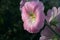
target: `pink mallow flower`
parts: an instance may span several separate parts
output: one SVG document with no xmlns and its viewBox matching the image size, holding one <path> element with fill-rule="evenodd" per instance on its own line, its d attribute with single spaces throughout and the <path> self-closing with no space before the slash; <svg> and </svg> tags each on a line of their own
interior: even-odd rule
<svg viewBox="0 0 60 40">
<path fill-rule="evenodd" d="M 60 7 L 56 8 L 56 7 L 51 8 L 53 9 L 48 10 L 46 18 L 47 22 L 49 23 L 53 20 L 54 20 L 58 23 L 56 23 L 55 31 L 60 34 Z M 53 26 L 53 28 L 54 28 L 54 27 Z"/>
<path fill-rule="evenodd" d="M 25 2 L 36 1 L 40 1 L 38 0 L 21 0 L 20 5 L 20 11 L 23 6 L 24 6 Z"/>
<path fill-rule="evenodd" d="M 42 30 L 40 39 L 38 40 L 52 40 L 53 39 L 55 34 L 47 27 L 49 26 L 47 26 L 43 29 L 45 30 Z"/>
<path fill-rule="evenodd" d="M 53 30 L 56 31 L 57 33 L 60 34 L 60 7 L 59 8 L 53 7 L 53 8 L 48 10 L 47 14 L 46 19 L 48 23 L 52 22 L 52 20 L 56 20 L 58 23 L 56 24 L 56 26 L 53 26 L 53 25 L 51 27 Z M 55 36 L 57 36 L 48 28 L 48 26 L 45 27 L 45 29 L 41 32 L 41 36 L 39 40 L 53 40 L 55 38 L 55 40 L 58 40 L 59 39 L 60 40 L 60 37 L 59 38 L 56 37 L 56 39 Z M 57 26 L 57 27 L 56 27 Z"/>
<path fill-rule="evenodd" d="M 44 13 L 44 6 L 42 2 L 30 1 L 32 2 L 26 2 L 24 6 L 22 8 L 22 14 L 21 12 L 22 19 L 24 23 L 24 30 L 26 30 L 31 33 L 35 33 L 39 32 L 39 30 L 43 27 L 44 23 L 45 16 Z"/>
</svg>

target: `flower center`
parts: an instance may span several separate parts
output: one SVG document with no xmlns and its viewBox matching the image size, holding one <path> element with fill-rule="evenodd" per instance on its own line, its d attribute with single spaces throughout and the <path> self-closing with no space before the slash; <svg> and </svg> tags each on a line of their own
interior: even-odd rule
<svg viewBox="0 0 60 40">
<path fill-rule="evenodd" d="M 36 19 L 36 17 L 34 13 L 32 12 L 33 13 L 29 13 L 30 21 L 32 23 L 34 23 Z"/>
</svg>

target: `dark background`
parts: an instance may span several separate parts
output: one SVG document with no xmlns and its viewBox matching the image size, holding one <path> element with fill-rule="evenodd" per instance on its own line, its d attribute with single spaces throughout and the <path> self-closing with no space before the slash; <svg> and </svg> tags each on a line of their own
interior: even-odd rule
<svg viewBox="0 0 60 40">
<path fill-rule="evenodd" d="M 34 34 L 28 33 L 28 32 L 24 30 L 23 25 L 23 23 L 21 17 L 21 12 L 19 8 L 20 6 L 20 0 L 0 0 L 0 40 L 29 40 L 33 39 Z M 54 6 L 59 7 L 59 5 L 60 1 L 58 0 L 40 0 L 44 3 L 45 9 L 44 11 L 46 15 L 48 9 L 50 9 Z M 35 38 L 34 40 L 36 40 Z"/>
</svg>

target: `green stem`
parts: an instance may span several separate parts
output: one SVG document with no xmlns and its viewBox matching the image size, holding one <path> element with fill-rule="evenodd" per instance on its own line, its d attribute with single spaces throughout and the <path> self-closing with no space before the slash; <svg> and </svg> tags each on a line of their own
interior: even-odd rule
<svg viewBox="0 0 60 40">
<path fill-rule="evenodd" d="M 52 26 L 48 24 L 46 20 L 46 24 L 50 30 L 58 36 L 60 37 L 60 34 L 59 34 L 50 27 Z"/>
</svg>

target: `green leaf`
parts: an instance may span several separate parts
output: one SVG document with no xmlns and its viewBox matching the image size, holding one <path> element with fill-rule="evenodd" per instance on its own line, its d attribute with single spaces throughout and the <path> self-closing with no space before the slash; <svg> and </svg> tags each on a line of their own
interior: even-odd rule
<svg viewBox="0 0 60 40">
<path fill-rule="evenodd" d="M 55 19 L 57 18 L 55 18 L 49 23 L 52 25 L 56 26 L 56 24 L 60 23 Z"/>
<path fill-rule="evenodd" d="M 53 40 L 59 40 L 59 38 L 56 34 L 53 38 Z"/>
</svg>

